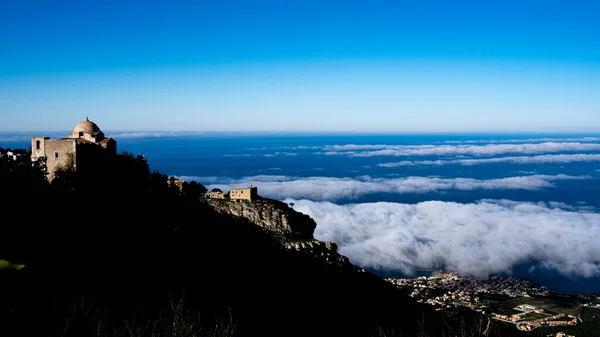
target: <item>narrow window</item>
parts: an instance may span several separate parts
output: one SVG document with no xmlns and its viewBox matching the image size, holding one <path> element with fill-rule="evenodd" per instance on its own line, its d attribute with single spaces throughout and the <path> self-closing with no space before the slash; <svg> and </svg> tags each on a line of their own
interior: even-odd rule
<svg viewBox="0 0 600 337">
<path fill-rule="evenodd" d="M 79 137 L 83 137 L 84 133 L 83 132 L 79 132 Z"/>
<path fill-rule="evenodd" d="M 57 159 L 59 158 L 59 153 L 57 152 L 54 153 L 54 158 Z"/>
<path fill-rule="evenodd" d="M 41 144 L 42 143 L 38 140 L 36 140 L 36 150 L 40 150 Z"/>
</svg>

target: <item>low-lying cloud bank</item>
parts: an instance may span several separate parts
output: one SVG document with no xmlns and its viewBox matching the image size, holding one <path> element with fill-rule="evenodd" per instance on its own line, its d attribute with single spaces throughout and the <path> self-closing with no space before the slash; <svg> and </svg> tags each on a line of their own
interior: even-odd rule
<svg viewBox="0 0 600 337">
<path fill-rule="evenodd" d="M 438 160 L 410 161 L 405 161 L 377 164 L 381 167 L 391 167 L 389 168 L 408 166 L 440 166 L 454 164 L 469 166 L 473 165 L 499 163 L 524 164 L 568 163 L 577 162 L 591 162 L 600 161 L 600 154 L 560 154 L 556 155 L 519 156 L 473 159 Z"/>
<path fill-rule="evenodd" d="M 213 177 L 199 177 L 179 176 L 178 178 L 188 181 L 194 180 L 206 185 L 210 188 L 219 188 L 223 190 L 252 185 L 259 187 L 259 194 L 265 197 L 277 199 L 289 198 L 325 201 L 333 201 L 341 199 L 355 199 L 365 195 L 376 193 L 422 193 L 453 190 L 471 191 L 476 190 L 535 190 L 554 187 L 554 181 L 563 180 L 578 180 L 590 178 L 586 176 L 572 176 L 560 174 L 556 175 L 532 175 L 483 180 L 470 178 L 455 178 L 421 177 L 416 176 L 396 178 L 374 178 L 367 176 L 352 178 L 320 177 L 310 177 L 300 178 L 285 176 L 267 175 L 248 177 L 237 179 Z"/>
<path fill-rule="evenodd" d="M 286 156 L 296 156 L 297 154 L 298 153 L 290 152 L 276 152 L 274 153 L 269 153 L 262 155 L 265 157 Z"/>
<path fill-rule="evenodd" d="M 553 153 L 575 151 L 600 151 L 600 144 L 596 143 L 566 142 L 547 142 L 543 143 L 509 144 L 467 145 L 357 145 L 353 144 L 341 145 L 333 145 L 324 147 L 322 154 L 327 155 L 339 155 L 355 157 L 396 156 L 445 156 L 456 155 L 489 156 L 500 155 L 510 153 L 535 154 L 538 153 Z"/>
<path fill-rule="evenodd" d="M 353 263 L 365 268 L 373 268 L 410 274 L 419 269 L 448 268 L 464 274 L 482 277 L 498 273 L 509 273 L 515 265 L 530 261 L 540 262 L 542 267 L 567 275 L 589 277 L 600 275 L 600 214 L 596 213 L 573 211 L 570 206 L 559 203 L 526 203 L 503 200 L 487 200 L 471 204 L 431 201 L 414 204 L 387 203 L 383 202 L 345 205 L 305 200 L 286 199 L 285 202 L 294 202 L 294 208 L 313 217 L 318 224 L 315 234 L 315 238 L 337 242 L 341 254 L 348 256 Z"/>
<path fill-rule="evenodd" d="M 542 142 L 596 142 L 600 141 L 600 137 L 577 137 L 555 138 L 547 137 L 545 138 L 538 138 L 516 139 L 505 139 L 495 140 L 491 139 L 487 140 L 475 140 L 453 141 L 447 141 L 444 143 L 451 144 L 464 144 L 485 143 L 489 144 L 496 143 L 519 143 Z"/>
</svg>

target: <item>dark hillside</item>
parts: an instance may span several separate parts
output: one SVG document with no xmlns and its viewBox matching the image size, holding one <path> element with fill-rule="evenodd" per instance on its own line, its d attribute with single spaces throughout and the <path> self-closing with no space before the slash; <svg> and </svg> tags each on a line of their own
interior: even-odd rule
<svg viewBox="0 0 600 337">
<path fill-rule="evenodd" d="M 435 312 L 415 302 L 388 283 L 369 273 L 359 273 L 326 265 L 306 254 L 282 249 L 277 240 L 250 222 L 215 212 L 212 207 L 200 201 L 188 185 L 185 196 L 167 185 L 167 177 L 157 172 L 151 173 L 143 158 L 129 155 L 121 156 L 86 173 L 61 172 L 51 187 L 41 182 L 35 170 L 25 166 L 4 165 L 1 180 L 4 216 L 2 223 L 0 258 L 27 266 L 22 270 L 0 272 L 0 284 L 4 292 L 0 308 L 0 335 L 21 336 L 112 336 L 114 331 L 122 333 L 126 325 L 139 327 L 147 325 L 146 335 L 176 335 L 157 331 L 174 327 L 170 318 L 171 302 L 185 299 L 186 317 L 193 319 L 198 313 L 203 326 L 214 327 L 215 323 L 234 324 L 236 336 L 376 336 L 379 329 L 394 331 L 396 336 L 413 336 L 424 316 L 426 327 L 436 336 L 441 323 Z M 199 183 L 194 190 L 203 191 Z"/>
</svg>

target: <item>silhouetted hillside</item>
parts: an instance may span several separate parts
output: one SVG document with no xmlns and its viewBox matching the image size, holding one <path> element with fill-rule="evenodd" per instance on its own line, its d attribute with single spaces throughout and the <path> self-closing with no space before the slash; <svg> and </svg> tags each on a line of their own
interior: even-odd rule
<svg viewBox="0 0 600 337">
<path fill-rule="evenodd" d="M 60 171 L 52 185 L 46 184 L 37 168 L 5 162 L 1 165 L 0 182 L 3 206 L 0 258 L 27 266 L 21 270 L 0 272 L 0 284 L 4 292 L 0 306 L 0 336 L 110 336 L 122 334 L 129 336 L 395 336 L 442 336 L 445 323 L 434 309 L 416 302 L 390 284 L 369 273 L 362 273 L 330 265 L 301 252 L 283 249 L 276 238 L 247 220 L 218 212 L 198 198 L 205 190 L 201 184 L 185 184 L 183 193 L 167 184 L 167 176 L 158 172 L 150 172 L 144 157 L 123 154 L 81 172 Z M 180 316 L 172 305 L 182 299 L 186 302 Z M 235 331 L 213 331 L 217 323 Z M 189 331 L 168 331 L 176 326 L 187 327 Z M 171 321 L 173 308 L 176 312 L 176 322 Z M 197 326 L 206 327 L 200 333 Z"/>
</svg>

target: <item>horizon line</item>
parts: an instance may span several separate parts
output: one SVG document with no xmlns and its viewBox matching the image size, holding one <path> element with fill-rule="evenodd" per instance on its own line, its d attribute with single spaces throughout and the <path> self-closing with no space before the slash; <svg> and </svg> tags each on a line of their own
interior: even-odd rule
<svg viewBox="0 0 600 337">
<path fill-rule="evenodd" d="M 123 134 L 162 133 L 169 134 L 343 134 L 387 135 L 519 135 L 546 134 L 551 135 L 564 134 L 596 134 L 600 135 L 600 130 L 564 130 L 560 131 L 518 130 L 512 131 L 508 130 L 502 131 L 495 130 L 471 131 L 462 130 L 454 131 L 372 131 L 332 130 L 260 130 L 180 130 L 158 129 L 152 129 L 134 130 L 122 129 L 120 130 L 102 130 L 105 135 L 120 133 Z M 19 134 L 30 133 L 59 133 L 63 132 L 70 133 L 70 129 L 58 130 L 0 130 L 0 133 L 15 133 Z"/>
</svg>

